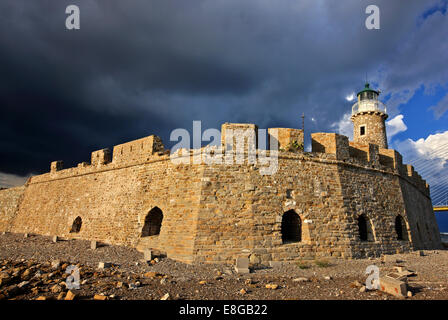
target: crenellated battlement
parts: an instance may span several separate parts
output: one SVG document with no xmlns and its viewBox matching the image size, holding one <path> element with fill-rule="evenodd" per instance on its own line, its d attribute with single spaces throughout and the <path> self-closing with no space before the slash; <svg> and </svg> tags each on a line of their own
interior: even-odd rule
<svg viewBox="0 0 448 320">
<path fill-rule="evenodd" d="M 91 165 L 95 167 L 100 167 L 111 162 L 112 158 L 111 151 L 107 148 L 99 150 L 98 150 L 91 153 Z"/>
<path fill-rule="evenodd" d="M 55 161 L 51 162 L 50 167 L 50 172 L 55 172 L 59 171 L 63 169 L 63 161 L 59 160 L 57 161 Z"/>
<path fill-rule="evenodd" d="M 159 136 L 152 135 L 147 137 L 135 140 L 129 142 L 114 146 L 113 151 L 113 162 L 115 164 L 149 160 L 155 153 L 164 151 L 164 146 Z"/>
<path fill-rule="evenodd" d="M 382 148 L 375 144 L 370 143 L 366 144 L 347 140 L 346 136 L 334 133 L 311 133 L 312 147 L 312 153 L 303 152 L 303 145 L 304 141 L 303 130 L 288 128 L 268 128 L 268 142 L 277 141 L 279 152 L 283 154 L 285 152 L 302 153 L 308 157 L 328 155 L 337 160 L 372 169 L 376 169 L 398 174 L 409 181 L 425 194 L 429 196 L 429 186 L 414 169 L 412 165 L 403 164 L 401 154 L 395 150 Z M 155 157 L 165 156 L 169 155 L 169 149 L 165 151 L 161 138 L 155 135 L 142 138 L 114 146 L 112 152 L 108 149 L 101 149 L 91 153 L 91 163 L 82 162 L 73 168 L 63 169 L 63 161 L 53 161 L 51 165 L 50 176 L 65 177 L 93 172 L 98 170 L 118 168 L 129 165 L 148 162 Z M 246 152 L 249 147 L 258 152 L 259 146 L 258 128 L 255 124 L 245 123 L 224 123 L 221 128 L 221 139 L 224 152 L 229 149 L 227 145 L 231 143 L 236 144 L 241 138 Z M 233 133 L 233 141 L 229 139 L 229 133 Z M 39 181 L 37 176 L 32 180 Z M 290 146 L 296 146 L 295 150 Z"/>
<path fill-rule="evenodd" d="M 148 161 L 156 154 L 164 151 L 164 147 L 160 137 L 153 135 L 147 137 L 128 142 L 123 144 L 117 145 L 113 147 L 113 152 L 108 148 L 98 150 L 91 152 L 91 163 L 85 162 L 78 163 L 77 167 L 67 168 L 63 169 L 63 161 L 60 160 L 51 162 L 50 167 L 50 173 L 32 177 L 33 182 L 39 181 L 43 175 L 45 180 L 47 175 L 61 177 L 69 177 L 73 175 L 76 175 L 95 172 L 99 169 L 108 168 L 116 168 L 135 163 Z"/>
<path fill-rule="evenodd" d="M 374 168 L 389 170 L 405 178 L 417 187 L 420 191 L 429 196 L 429 187 L 425 180 L 415 171 L 412 165 L 402 163 L 402 155 L 395 150 L 391 149 L 380 148 L 375 144 L 365 144 L 349 141 L 347 137 L 334 133 L 315 133 L 311 135 L 312 139 L 312 152 L 327 153 L 334 154 L 338 160 L 350 161 L 354 161 L 359 164 L 368 165 Z"/>
</svg>

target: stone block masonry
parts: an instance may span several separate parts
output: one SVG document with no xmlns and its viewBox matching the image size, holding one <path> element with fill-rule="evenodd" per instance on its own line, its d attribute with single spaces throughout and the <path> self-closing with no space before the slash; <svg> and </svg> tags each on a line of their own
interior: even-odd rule
<svg viewBox="0 0 448 320">
<path fill-rule="evenodd" d="M 440 236 L 433 212 L 427 184 L 411 166 L 404 165 L 398 152 L 383 148 L 371 143 L 349 142 L 347 137 L 330 133 L 314 133 L 312 137 L 312 153 L 298 150 L 278 152 L 278 171 L 272 175 L 260 175 L 261 164 L 245 162 L 238 164 L 173 163 L 158 136 L 151 136 L 115 146 L 112 153 L 105 149 L 93 152 L 90 163 L 84 162 L 75 167 L 63 169 L 62 162 L 53 162 L 48 173 L 32 177 L 24 186 L 0 191 L 0 231 L 46 235 L 82 239 L 134 247 L 143 252 L 150 250 L 183 262 L 228 263 L 234 265 L 237 258 L 244 255 L 261 264 L 324 257 L 358 258 L 418 249 L 441 249 Z M 280 146 L 286 146 L 292 141 L 303 142 L 303 131 L 295 129 L 275 128 L 276 136 Z M 223 124 L 222 140 L 225 147 L 225 130 L 230 129 L 249 129 L 256 134 L 257 126 L 253 124 Z M 192 157 L 194 152 L 182 156 Z"/>
</svg>

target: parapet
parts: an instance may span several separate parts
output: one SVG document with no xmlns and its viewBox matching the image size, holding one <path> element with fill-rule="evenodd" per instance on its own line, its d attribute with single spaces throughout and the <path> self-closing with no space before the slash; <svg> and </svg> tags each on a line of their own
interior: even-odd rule
<svg viewBox="0 0 448 320">
<path fill-rule="evenodd" d="M 89 166 L 89 163 L 87 162 L 80 162 L 82 163 L 78 163 L 77 167 L 80 168 L 85 168 Z"/>
<path fill-rule="evenodd" d="M 379 150 L 379 161 L 381 165 L 392 168 L 397 171 L 400 172 L 402 165 L 402 157 L 400 153 L 395 150 L 391 149 L 387 149 L 381 148 Z"/>
<path fill-rule="evenodd" d="M 269 140 L 270 142 L 272 137 L 278 141 L 278 149 L 287 151 L 296 143 L 303 151 L 304 141 L 304 134 L 303 130 L 299 129 L 285 128 L 269 128 L 268 130 Z"/>
<path fill-rule="evenodd" d="M 233 150 L 235 146 L 238 148 L 238 141 L 242 141 L 239 139 L 244 139 L 243 141 L 244 151 L 248 151 L 249 149 L 256 150 L 258 146 L 258 128 L 255 124 L 235 123 L 224 123 L 221 127 L 221 143 L 225 151 L 226 150 Z"/>
<path fill-rule="evenodd" d="M 350 155 L 349 152 L 349 142 L 347 137 L 345 136 L 334 133 L 311 133 L 312 147 L 312 152 L 328 153 L 336 155 L 336 159 L 343 160 L 348 159 Z"/>
<path fill-rule="evenodd" d="M 380 158 L 379 149 L 378 145 L 369 143 L 368 144 L 364 144 L 356 142 L 351 142 L 350 140 L 349 145 L 349 153 L 350 157 L 355 158 L 363 162 L 367 162 L 373 165 L 378 165 L 380 162 Z"/>
<path fill-rule="evenodd" d="M 122 144 L 114 146 L 113 151 L 113 163 L 121 163 L 139 161 L 146 161 L 151 156 L 158 152 L 164 152 L 164 147 L 161 138 L 155 135 L 152 135 L 147 137 L 139 139 Z"/>
<path fill-rule="evenodd" d="M 59 171 L 63 169 L 63 161 L 59 160 L 57 161 L 55 161 L 51 162 L 50 168 L 50 172 L 54 172 Z"/>
<path fill-rule="evenodd" d="M 111 162 L 111 153 L 109 149 L 107 148 L 99 150 L 98 150 L 91 153 L 91 165 L 94 166 L 101 166 L 110 162 Z"/>
</svg>

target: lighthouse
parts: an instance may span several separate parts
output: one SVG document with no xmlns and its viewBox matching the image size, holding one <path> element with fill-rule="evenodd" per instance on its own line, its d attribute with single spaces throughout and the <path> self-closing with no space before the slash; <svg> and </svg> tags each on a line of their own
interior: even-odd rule
<svg viewBox="0 0 448 320">
<path fill-rule="evenodd" d="M 387 138 L 386 134 L 385 121 L 388 116 L 386 112 L 386 106 L 380 101 L 378 99 L 380 92 L 375 90 L 371 89 L 369 83 L 366 83 L 364 89 L 357 93 L 357 102 L 352 107 L 351 121 L 353 122 L 354 130 L 354 141 L 363 144 L 367 144 L 369 143 L 378 145 L 381 148 L 388 148 Z"/>
</svg>

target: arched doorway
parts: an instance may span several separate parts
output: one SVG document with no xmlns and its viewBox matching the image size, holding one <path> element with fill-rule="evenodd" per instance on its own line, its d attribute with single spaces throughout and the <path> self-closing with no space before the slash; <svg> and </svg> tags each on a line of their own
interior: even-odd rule
<svg viewBox="0 0 448 320">
<path fill-rule="evenodd" d="M 153 207 L 155 208 L 151 209 L 145 218 L 144 227 L 143 225 L 141 237 L 145 237 L 152 236 L 160 234 L 161 227 L 163 218 L 163 213 L 161 209 L 157 207 Z"/>
<path fill-rule="evenodd" d="M 397 240 L 407 240 L 407 229 L 405 221 L 401 215 L 397 215 L 395 219 L 395 229 L 397 237 Z"/>
<path fill-rule="evenodd" d="M 71 233 L 79 233 L 81 229 L 82 223 L 82 219 L 79 215 L 73 222 L 70 232 Z"/>
<path fill-rule="evenodd" d="M 300 216 L 293 210 L 289 210 L 283 214 L 282 219 L 281 227 L 282 241 L 283 243 L 300 242 L 302 238 L 302 229 Z"/>
<path fill-rule="evenodd" d="M 361 214 L 358 218 L 357 223 L 358 221 L 358 225 L 359 237 L 360 241 L 374 241 L 374 238 L 372 226 L 369 219 L 363 214 Z"/>
</svg>

